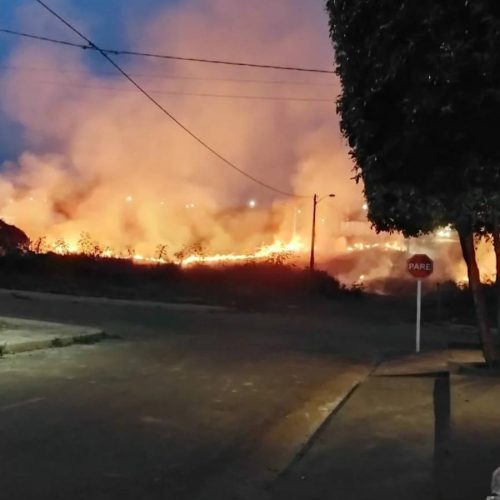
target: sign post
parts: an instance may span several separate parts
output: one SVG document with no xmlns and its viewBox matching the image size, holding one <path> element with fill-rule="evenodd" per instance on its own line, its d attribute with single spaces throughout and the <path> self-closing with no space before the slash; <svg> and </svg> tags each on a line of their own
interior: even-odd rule
<svg viewBox="0 0 500 500">
<path fill-rule="evenodd" d="M 417 279 L 417 295 L 416 328 L 416 352 L 420 353 L 421 325 L 421 280 L 431 275 L 433 271 L 433 261 L 425 254 L 414 254 L 407 262 L 407 270 L 413 277 Z"/>
<path fill-rule="evenodd" d="M 421 279 L 417 279 L 417 302 L 416 325 L 416 352 L 419 353 L 420 351 L 421 326 Z"/>
</svg>

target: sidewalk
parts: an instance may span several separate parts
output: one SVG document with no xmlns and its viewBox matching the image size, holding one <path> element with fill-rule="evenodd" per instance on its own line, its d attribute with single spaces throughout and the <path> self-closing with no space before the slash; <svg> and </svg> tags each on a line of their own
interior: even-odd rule
<svg viewBox="0 0 500 500">
<path fill-rule="evenodd" d="M 500 372 L 497 371 L 489 374 L 484 369 L 463 373 L 452 373 L 450 377 L 451 415 L 450 437 L 448 441 L 445 486 L 448 493 L 446 500 L 468 500 L 473 498 L 484 499 L 489 493 L 489 487 L 492 473 L 500 464 Z"/>
<path fill-rule="evenodd" d="M 437 350 L 416 354 L 417 353 L 406 354 L 389 358 L 381 363 L 375 371 L 373 376 L 404 376 L 434 374 L 447 371 L 449 355 L 447 350 Z"/>
<path fill-rule="evenodd" d="M 452 348 L 423 352 L 418 354 L 414 353 L 390 357 L 379 365 L 377 369 L 374 373 L 375 376 L 393 376 L 428 375 L 428 376 L 445 373 L 457 366 L 473 363 L 480 363 L 484 361 L 483 355 L 479 349 L 471 348 Z"/>
<path fill-rule="evenodd" d="M 433 498 L 433 457 L 434 443 L 433 378 L 403 377 L 374 377 L 362 385 L 324 430 L 306 456 L 273 485 L 273 500 L 317 500 L 329 498 L 341 500 L 358 500 L 391 499 L 420 500 Z"/>
<path fill-rule="evenodd" d="M 479 349 L 453 349 L 395 356 L 381 364 L 370 378 L 357 389 L 341 410 L 324 428 L 306 455 L 271 486 L 273 500 L 311 500 L 327 498 L 342 500 L 405 499 L 469 500 L 487 498 L 492 471 L 500 466 L 500 370 L 490 371 L 476 366 L 484 360 Z"/>
<path fill-rule="evenodd" d="M 0 316 L 0 354 L 11 354 L 53 347 L 61 347 L 77 343 L 95 342 L 105 337 L 105 333 L 101 330 L 96 328 L 38 321 L 7 317 Z"/>
</svg>

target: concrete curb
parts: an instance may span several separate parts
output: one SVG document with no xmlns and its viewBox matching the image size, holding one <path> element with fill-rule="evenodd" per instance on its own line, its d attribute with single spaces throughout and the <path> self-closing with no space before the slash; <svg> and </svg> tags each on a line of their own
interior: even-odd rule
<svg viewBox="0 0 500 500">
<path fill-rule="evenodd" d="M 321 432 L 326 422 L 330 421 L 361 384 L 370 376 L 374 368 L 369 366 L 360 366 L 353 372 L 345 374 L 326 383 L 298 408 L 270 427 L 258 439 L 258 445 L 253 441 L 242 448 L 247 448 L 243 462 L 238 461 L 224 471 L 222 475 L 214 478 L 204 485 L 199 495 L 195 496 L 196 500 L 210 500 L 214 498 L 225 498 L 230 496 L 242 500 L 253 500 L 266 497 L 266 487 L 288 471 L 307 451 Z"/>
<path fill-rule="evenodd" d="M 386 377 L 393 376 L 397 377 L 410 376 L 421 376 L 434 374 L 448 371 L 449 363 L 449 350 L 445 348 L 440 350 L 426 351 L 417 354 L 412 352 L 408 352 L 397 355 L 390 356 L 381 362 L 372 375 L 378 377 Z"/>
<path fill-rule="evenodd" d="M 40 321 L 8 317 L 0 317 L 0 355 L 9 354 L 14 354 L 31 351 L 49 348 L 63 347 L 75 344 L 94 343 L 108 337 L 105 332 L 98 328 Z"/>
<path fill-rule="evenodd" d="M 2 343 L 1 346 L 2 354 L 15 354 L 43 349 L 52 348 L 64 347 L 76 344 L 95 343 L 108 337 L 103 331 L 95 330 L 97 331 L 86 334 L 79 335 L 72 337 L 55 337 L 51 339 L 46 339 L 15 343 Z"/>
</svg>

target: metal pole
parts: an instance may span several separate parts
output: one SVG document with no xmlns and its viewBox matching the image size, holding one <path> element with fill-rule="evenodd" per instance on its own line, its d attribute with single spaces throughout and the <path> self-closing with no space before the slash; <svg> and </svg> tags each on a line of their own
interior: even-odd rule
<svg viewBox="0 0 500 500">
<path fill-rule="evenodd" d="M 417 281 L 417 306 L 416 329 L 416 352 L 419 353 L 420 351 L 421 323 L 421 281 L 419 278 Z"/>
<path fill-rule="evenodd" d="M 310 271 L 314 270 L 315 260 L 315 239 L 316 217 L 317 195 L 318 194 L 314 194 L 313 201 L 313 209 L 312 232 L 311 241 L 310 264 Z"/>
</svg>

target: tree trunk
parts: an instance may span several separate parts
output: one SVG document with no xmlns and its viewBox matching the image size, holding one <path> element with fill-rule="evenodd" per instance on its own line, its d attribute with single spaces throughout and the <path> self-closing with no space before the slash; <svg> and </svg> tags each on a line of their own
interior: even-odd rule
<svg viewBox="0 0 500 500">
<path fill-rule="evenodd" d="M 498 222 L 498 218 L 496 215 L 494 218 L 493 231 L 493 242 L 495 254 L 496 262 L 496 278 L 495 282 L 496 296 L 496 310 L 497 328 L 500 335 L 500 227 Z"/>
<path fill-rule="evenodd" d="M 496 363 L 497 359 L 497 355 L 492 335 L 490 330 L 484 296 L 481 289 L 480 276 L 476 258 L 474 243 L 474 235 L 470 229 L 458 228 L 458 232 L 463 255 L 465 261 L 467 266 L 469 285 L 473 298 L 476 314 L 480 340 L 485 360 L 490 366 Z"/>
</svg>

